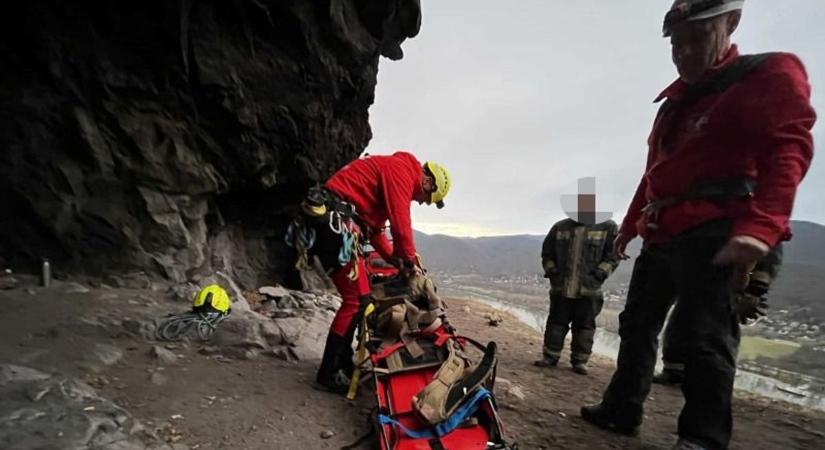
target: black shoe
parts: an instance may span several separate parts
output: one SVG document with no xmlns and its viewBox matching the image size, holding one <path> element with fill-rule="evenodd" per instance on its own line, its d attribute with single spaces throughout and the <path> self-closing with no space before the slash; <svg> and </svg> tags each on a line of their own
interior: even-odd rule
<svg viewBox="0 0 825 450">
<path fill-rule="evenodd" d="M 534 366 L 544 368 L 548 368 L 557 367 L 558 359 L 546 356 L 543 357 L 543 358 L 534 362 Z"/>
<path fill-rule="evenodd" d="M 652 382 L 657 384 L 668 385 L 677 385 L 682 384 L 684 379 L 684 375 L 682 371 L 666 369 L 661 372 L 653 376 Z"/>
<path fill-rule="evenodd" d="M 572 365 L 572 369 L 576 374 L 583 375 L 588 375 L 588 370 L 586 364 L 587 363 L 575 363 Z"/>
<path fill-rule="evenodd" d="M 311 385 L 314 389 L 340 395 L 347 395 L 351 384 L 351 379 L 340 369 L 331 380 L 321 382 L 320 379 Z"/>
<path fill-rule="evenodd" d="M 601 428 L 614 432 L 628 436 L 638 436 L 640 432 L 640 423 L 631 421 L 626 417 L 622 417 L 607 408 L 602 402 L 596 405 L 584 406 L 580 409 L 581 416 L 584 420 Z"/>
<path fill-rule="evenodd" d="M 352 351 L 350 343 L 346 338 L 330 332 L 327 338 L 320 366 L 316 375 L 316 381 L 318 385 L 325 386 L 334 386 L 336 381 L 343 370 L 343 374 L 348 378 L 347 374 L 352 372 L 346 372 L 352 365 Z"/>
</svg>

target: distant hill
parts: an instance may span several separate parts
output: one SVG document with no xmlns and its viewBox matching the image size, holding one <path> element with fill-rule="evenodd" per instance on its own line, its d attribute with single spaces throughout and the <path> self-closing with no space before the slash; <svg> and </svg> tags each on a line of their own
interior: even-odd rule
<svg viewBox="0 0 825 450">
<path fill-rule="evenodd" d="M 428 266 L 434 269 L 455 272 L 469 272 L 487 274 L 523 274 L 540 272 L 541 268 L 540 258 L 541 246 L 544 236 L 540 235 L 518 235 L 474 238 L 449 236 L 437 234 L 429 235 L 416 231 L 415 236 L 416 247 Z M 811 222 L 792 221 L 793 240 L 784 244 L 785 264 L 820 267 L 825 268 L 825 226 Z M 642 243 L 637 239 L 632 242 L 628 252 L 633 255 L 638 254 Z"/>
<path fill-rule="evenodd" d="M 484 275 L 519 275 L 536 274 L 541 272 L 540 252 L 544 235 L 523 235 L 471 238 L 461 238 L 442 235 L 432 235 L 416 232 L 415 240 L 418 251 L 424 258 L 426 266 L 437 271 L 457 273 L 476 273 Z M 784 244 L 784 263 L 779 279 L 774 287 L 770 302 L 777 308 L 793 305 L 810 307 L 819 315 L 825 316 L 825 226 L 811 222 L 793 221 L 792 226 L 794 235 L 792 240 Z M 633 264 L 633 260 L 623 262 L 609 282 L 609 286 L 626 284 L 629 280 Z M 630 246 L 629 253 L 635 257 L 640 251 L 641 242 L 637 238 Z"/>
<path fill-rule="evenodd" d="M 541 264 L 540 260 L 541 246 L 544 237 L 535 235 L 520 235 L 493 237 L 461 238 L 443 235 L 429 235 L 415 231 L 415 241 L 417 250 L 423 257 L 427 267 L 437 270 L 459 273 L 504 274 L 526 274 L 540 271 Z"/>
</svg>

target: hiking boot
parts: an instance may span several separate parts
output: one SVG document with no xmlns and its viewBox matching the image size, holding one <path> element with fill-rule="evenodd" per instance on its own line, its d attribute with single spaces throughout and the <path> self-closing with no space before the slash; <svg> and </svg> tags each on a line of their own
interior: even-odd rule
<svg viewBox="0 0 825 450">
<path fill-rule="evenodd" d="M 678 385 L 682 383 L 684 379 L 684 375 L 682 371 L 668 369 L 664 369 L 663 371 L 653 376 L 652 382 L 657 384 L 668 385 Z"/>
<path fill-rule="evenodd" d="M 688 439 L 680 438 L 678 440 L 670 450 L 708 450 L 705 446 L 686 440 Z"/>
<path fill-rule="evenodd" d="M 556 367 L 559 359 L 545 356 L 543 358 L 534 362 L 534 366 L 542 368 L 549 368 Z"/>
<path fill-rule="evenodd" d="M 580 375 L 588 375 L 588 370 L 586 364 L 587 363 L 573 363 L 572 368 L 573 372 Z"/>
<path fill-rule="evenodd" d="M 340 395 L 346 395 L 350 389 L 351 380 L 341 369 L 334 374 L 331 380 L 318 380 L 311 385 L 314 389 L 328 392 Z"/>
<path fill-rule="evenodd" d="M 633 420 L 620 415 L 612 411 L 602 403 L 594 405 L 581 407 L 580 413 L 582 418 L 586 421 L 601 428 L 614 432 L 628 436 L 638 436 L 640 431 L 640 423 L 630 421 Z"/>
</svg>

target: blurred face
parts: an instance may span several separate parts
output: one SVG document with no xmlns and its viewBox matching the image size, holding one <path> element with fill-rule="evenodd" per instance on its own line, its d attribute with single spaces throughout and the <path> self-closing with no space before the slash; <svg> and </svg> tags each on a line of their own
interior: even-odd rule
<svg viewBox="0 0 825 450">
<path fill-rule="evenodd" d="M 433 177 L 428 175 L 422 170 L 421 188 L 422 187 L 421 191 L 417 193 L 414 199 L 416 201 L 420 204 L 423 203 L 429 203 L 431 196 L 432 192 L 434 192 L 436 188 L 435 183 Z"/>
<path fill-rule="evenodd" d="M 680 77 L 685 83 L 692 84 L 700 81 L 705 74 L 727 51 L 730 46 L 730 35 L 738 22 L 738 13 L 731 13 L 703 20 L 684 22 L 675 26 L 671 36 L 672 58 Z"/>
</svg>

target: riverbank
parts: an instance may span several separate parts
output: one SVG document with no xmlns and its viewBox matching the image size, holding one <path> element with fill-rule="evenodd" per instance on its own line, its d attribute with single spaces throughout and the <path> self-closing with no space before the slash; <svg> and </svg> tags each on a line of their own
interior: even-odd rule
<svg viewBox="0 0 825 450">
<path fill-rule="evenodd" d="M 594 354 L 590 366 L 590 376 L 574 374 L 567 363 L 569 345 L 562 356 L 562 361 L 556 369 L 538 369 L 531 363 L 540 356 L 541 334 L 512 315 L 503 312 L 505 320 L 497 327 L 489 327 L 484 317 L 498 308 L 473 300 L 448 300 L 451 320 L 462 333 L 497 342 L 500 349 L 499 376 L 519 384 L 525 400 L 517 401 L 502 395 L 503 416 L 509 429 L 518 436 L 521 448 L 532 449 L 562 448 L 567 449 L 668 449 L 675 440 L 678 414 L 683 404 L 681 389 L 655 385 L 646 404 L 645 420 L 640 438 L 627 438 L 595 428 L 582 420 L 578 412 L 581 405 L 598 402 L 615 366 L 612 358 Z M 825 441 L 825 413 L 737 390 L 734 401 L 734 433 L 731 449 L 798 449 L 821 448 Z"/>
<path fill-rule="evenodd" d="M 141 430 L 167 446 L 125 447 L 115 443 L 93 447 L 104 449 L 126 448 L 183 450 L 204 449 L 334 449 L 350 443 L 369 430 L 368 415 L 375 401 L 367 384 L 354 402 L 310 388 L 319 361 L 312 359 L 283 361 L 273 353 L 243 352 L 199 342 L 155 343 L 131 325 L 188 307 L 161 291 L 95 288 L 63 285 L 51 289 L 19 288 L 0 292 L 0 307 L 6 312 L 4 326 L 0 328 L 0 363 L 27 367 L 85 382 L 85 388 L 122 409 L 118 416 L 127 414 L 142 424 L 142 428 L 123 429 L 126 434 Z M 496 394 L 503 421 L 522 449 L 668 449 L 675 439 L 676 417 L 682 403 L 680 390 L 658 386 L 653 388 L 640 438 L 627 438 L 596 429 L 579 419 L 579 406 L 597 401 L 614 368 L 611 359 L 595 355 L 587 378 L 573 373 L 565 363 L 553 370 L 541 370 L 531 365 L 540 353 L 541 334 L 505 312 L 501 326 L 491 328 L 484 317 L 495 310 L 490 306 L 467 300 L 449 300 L 449 317 L 460 332 L 484 342 L 495 340 L 500 348 Z M 825 414 L 745 394 L 737 394 L 734 404 L 735 428 L 732 448 L 819 448 L 825 440 Z M 18 450 L 33 448 L 2 444 L 20 427 L 21 417 L 36 420 L 36 415 L 0 414 L 0 447 Z M 41 429 L 43 439 L 51 439 L 50 445 L 36 448 L 71 448 L 57 430 Z M 87 415 L 103 414 L 99 403 L 82 403 L 74 414 Z M 244 321 L 240 313 L 219 326 L 218 333 L 237 329 Z M 35 395 L 28 406 L 33 410 L 43 407 Z M 357 447 L 364 450 L 374 448 L 367 444 Z M 83 423 L 93 428 L 97 422 Z"/>
<path fill-rule="evenodd" d="M 825 379 L 786 369 L 776 364 L 779 359 L 792 354 L 801 346 L 797 343 L 785 340 L 769 339 L 745 334 L 742 338 L 735 388 L 749 393 L 787 402 L 825 412 Z M 534 295 L 508 296 L 507 291 L 497 291 L 482 287 L 461 285 L 441 286 L 441 292 L 445 295 L 475 300 L 509 313 L 534 330 L 543 333 L 548 307 L 547 298 Z M 614 361 L 618 353 L 620 340 L 617 334 L 619 307 L 615 302 L 608 302 L 597 320 L 598 329 L 595 338 L 593 351 Z M 661 358 L 657 367 L 661 368 Z"/>
</svg>

